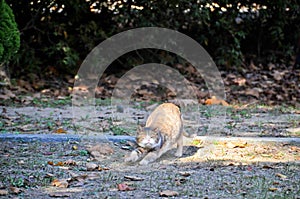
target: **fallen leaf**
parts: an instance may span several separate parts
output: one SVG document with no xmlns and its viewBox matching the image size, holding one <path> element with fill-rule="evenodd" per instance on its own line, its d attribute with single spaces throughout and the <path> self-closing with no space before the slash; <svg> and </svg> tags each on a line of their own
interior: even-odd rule
<svg viewBox="0 0 300 199">
<path fill-rule="evenodd" d="M 141 178 L 136 176 L 124 176 L 125 179 L 133 181 L 143 181 L 144 179 L 145 178 Z"/>
<path fill-rule="evenodd" d="M 67 134 L 67 130 L 66 132 L 63 128 L 59 128 L 55 130 L 54 133 L 61 134 Z"/>
<path fill-rule="evenodd" d="M 162 197 L 168 197 L 177 196 L 180 194 L 178 192 L 170 190 L 165 190 L 161 192 L 158 194 Z"/>
<path fill-rule="evenodd" d="M 191 173 L 184 171 L 183 172 L 179 172 L 180 175 L 186 177 L 190 176 L 191 174 Z"/>
<path fill-rule="evenodd" d="M 16 194 L 17 194 L 21 193 L 21 189 L 16 187 L 11 187 L 9 188 L 11 193 Z"/>
<path fill-rule="evenodd" d="M 109 170 L 109 168 L 108 167 L 104 167 L 98 166 L 98 171 L 102 171 Z"/>
<path fill-rule="evenodd" d="M 274 174 L 278 177 L 280 177 L 282 179 L 287 179 L 287 176 L 280 173 L 279 173 Z"/>
<path fill-rule="evenodd" d="M 273 169 L 273 167 L 269 165 L 263 165 L 262 168 L 265 169 Z"/>
<path fill-rule="evenodd" d="M 253 89 L 249 88 L 245 91 L 245 95 L 248 95 L 256 97 L 258 100 L 259 98 L 260 94 L 259 91 L 261 91 L 257 88 L 251 88 Z"/>
<path fill-rule="evenodd" d="M 229 104 L 225 101 L 221 99 L 217 99 L 216 96 L 212 96 L 211 98 L 206 100 L 205 103 L 207 105 L 218 105 L 229 106 Z"/>
<path fill-rule="evenodd" d="M 232 149 L 236 147 L 236 145 L 231 142 L 227 142 L 229 143 L 226 143 L 226 147 Z"/>
<path fill-rule="evenodd" d="M 17 162 L 19 163 L 17 164 L 21 165 L 25 164 L 24 160 L 21 160 Z"/>
<path fill-rule="evenodd" d="M 54 165 L 53 161 L 48 161 L 47 163 L 50 165 Z"/>
<path fill-rule="evenodd" d="M 87 171 L 92 171 L 97 169 L 98 167 L 98 165 L 94 163 L 87 163 L 86 166 Z"/>
<path fill-rule="evenodd" d="M 68 183 L 67 179 L 54 179 L 51 184 L 53 186 L 63 188 L 67 188 L 69 184 Z"/>
<path fill-rule="evenodd" d="M 271 187 L 270 186 L 269 191 L 272 191 L 273 192 L 278 190 L 279 189 L 275 187 Z"/>
<path fill-rule="evenodd" d="M 76 162 L 74 160 L 70 159 L 68 160 L 67 160 L 64 162 L 62 163 L 65 165 L 70 165 L 75 166 L 76 164 Z"/>
<path fill-rule="evenodd" d="M 240 86 L 244 86 L 246 83 L 246 79 L 244 78 L 238 77 L 238 78 L 233 80 L 233 82 L 239 85 Z"/>
<path fill-rule="evenodd" d="M 120 183 L 122 184 L 118 184 L 117 187 L 119 191 L 131 191 L 135 189 L 136 188 L 131 187 L 124 183 Z"/>
<path fill-rule="evenodd" d="M 245 142 L 227 142 L 226 145 L 227 148 L 245 148 L 247 146 L 247 142 L 243 141 Z"/>
<path fill-rule="evenodd" d="M 178 186 L 179 186 L 187 181 L 187 179 L 183 178 L 176 178 L 175 181 L 175 185 Z"/>
<path fill-rule="evenodd" d="M 240 164 L 237 162 L 231 162 L 226 165 L 230 166 L 238 166 Z"/>
<path fill-rule="evenodd" d="M 45 175 L 45 178 L 50 178 L 54 177 L 54 174 L 48 173 Z"/>
<path fill-rule="evenodd" d="M 286 72 L 280 72 L 275 70 L 273 76 L 275 80 L 280 81 L 283 77 L 285 73 Z"/>
<path fill-rule="evenodd" d="M 52 197 L 70 197 L 71 195 L 71 193 L 69 192 L 52 192 L 54 193 L 49 193 L 49 196 Z"/>
<path fill-rule="evenodd" d="M 64 163 L 60 161 L 56 163 L 55 163 L 52 161 L 48 161 L 48 164 L 54 166 L 64 166 Z"/>
<path fill-rule="evenodd" d="M 4 189 L 0 189 L 0 196 L 4 196 L 8 194 L 8 191 Z"/>
<path fill-rule="evenodd" d="M 263 154 L 259 154 L 263 157 L 268 157 L 268 158 L 272 157 L 272 154 L 268 154 L 264 153 Z"/>
</svg>

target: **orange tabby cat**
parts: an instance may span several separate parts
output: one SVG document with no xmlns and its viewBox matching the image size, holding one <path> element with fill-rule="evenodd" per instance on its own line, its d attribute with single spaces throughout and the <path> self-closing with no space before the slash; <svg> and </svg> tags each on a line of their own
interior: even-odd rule
<svg viewBox="0 0 300 199">
<path fill-rule="evenodd" d="M 139 147 L 133 151 L 125 157 L 125 162 L 135 162 L 141 159 L 140 164 L 145 165 L 158 159 L 162 155 L 173 147 L 174 144 L 177 144 L 177 151 L 174 155 L 178 157 L 182 156 L 183 142 L 183 129 L 180 111 L 178 107 L 171 103 L 164 103 L 157 107 L 150 115 L 147 120 L 146 124 L 144 128 L 139 128 L 137 134 L 136 141 Z"/>
</svg>

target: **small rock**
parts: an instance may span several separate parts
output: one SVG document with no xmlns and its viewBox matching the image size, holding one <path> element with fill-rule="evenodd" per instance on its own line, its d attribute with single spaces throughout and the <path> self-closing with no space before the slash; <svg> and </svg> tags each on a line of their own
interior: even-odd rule
<svg viewBox="0 0 300 199">
<path fill-rule="evenodd" d="M 86 166 L 87 171 L 92 171 L 97 169 L 98 167 L 98 165 L 94 163 L 87 163 Z"/>
</svg>

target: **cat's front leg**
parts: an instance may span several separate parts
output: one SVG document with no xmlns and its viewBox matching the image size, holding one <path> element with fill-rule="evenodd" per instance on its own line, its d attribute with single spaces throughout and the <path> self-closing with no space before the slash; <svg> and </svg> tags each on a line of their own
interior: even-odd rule
<svg viewBox="0 0 300 199">
<path fill-rule="evenodd" d="M 124 159 L 125 162 L 136 162 L 139 158 L 138 152 L 135 150 L 133 151 L 129 154 L 126 155 Z"/>
<path fill-rule="evenodd" d="M 139 163 L 141 165 L 146 165 L 150 163 L 155 161 L 155 160 L 159 158 L 159 157 L 155 152 L 151 152 L 147 154 Z"/>
</svg>

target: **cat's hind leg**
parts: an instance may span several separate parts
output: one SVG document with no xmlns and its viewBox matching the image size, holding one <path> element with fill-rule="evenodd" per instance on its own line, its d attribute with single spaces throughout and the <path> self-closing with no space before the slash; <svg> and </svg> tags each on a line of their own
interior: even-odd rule
<svg viewBox="0 0 300 199">
<path fill-rule="evenodd" d="M 183 134 L 181 133 L 177 141 L 177 150 L 175 154 L 176 157 L 181 157 L 183 152 Z"/>
</svg>

